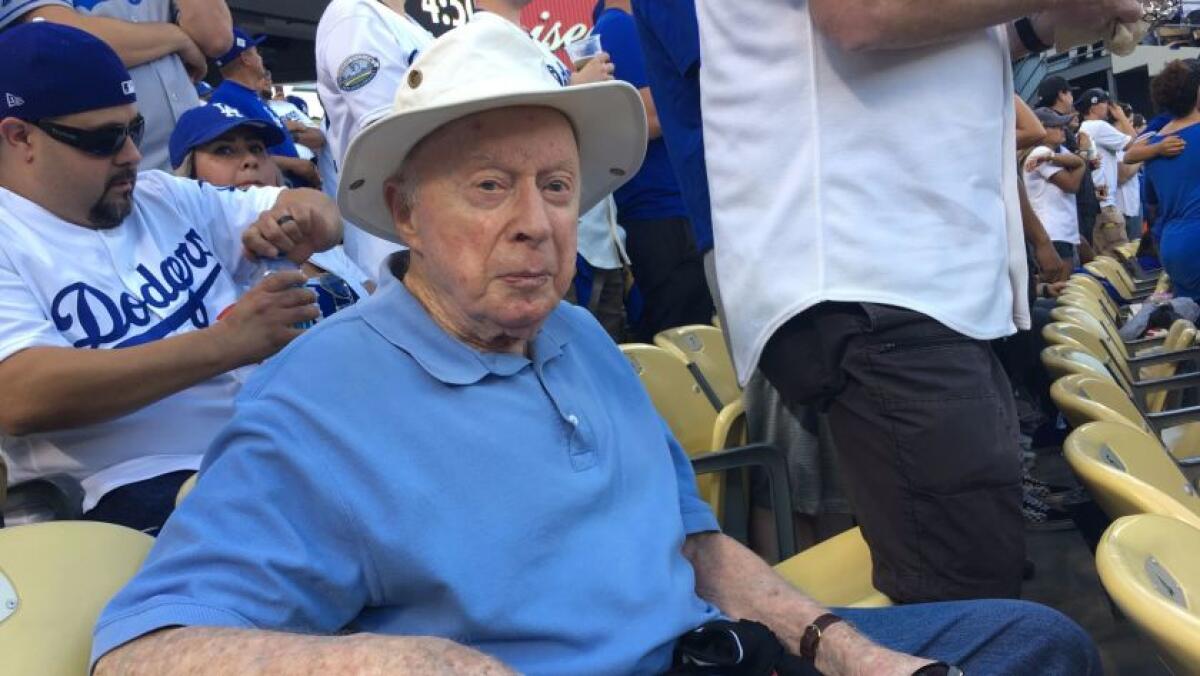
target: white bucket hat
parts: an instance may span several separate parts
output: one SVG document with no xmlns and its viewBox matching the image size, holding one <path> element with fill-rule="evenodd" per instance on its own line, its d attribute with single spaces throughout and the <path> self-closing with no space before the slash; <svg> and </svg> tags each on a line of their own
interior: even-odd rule
<svg viewBox="0 0 1200 676">
<path fill-rule="evenodd" d="M 447 123 L 475 113 L 513 106 L 545 106 L 562 112 L 572 123 L 578 140 L 581 169 L 580 213 L 585 212 L 634 175 L 641 165 L 647 145 L 646 113 L 637 90 L 627 83 L 615 81 L 563 87 L 547 66 L 545 53 L 521 28 L 501 19 L 484 15 L 441 36 L 413 62 L 396 94 L 392 111 L 360 131 L 350 144 L 343 165 L 337 200 L 345 218 L 367 232 L 394 242 L 400 242 L 384 197 L 384 182 L 398 170 L 416 143 Z"/>
</svg>

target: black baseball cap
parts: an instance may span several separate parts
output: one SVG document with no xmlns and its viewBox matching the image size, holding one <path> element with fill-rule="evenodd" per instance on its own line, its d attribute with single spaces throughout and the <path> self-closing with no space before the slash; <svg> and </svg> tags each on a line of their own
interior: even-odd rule
<svg viewBox="0 0 1200 676">
<path fill-rule="evenodd" d="M 1111 102 L 1111 97 L 1106 90 L 1099 88 L 1092 88 L 1084 92 L 1076 101 L 1076 108 L 1081 111 L 1085 111 L 1095 104 Z"/>
<path fill-rule="evenodd" d="M 1078 93 L 1080 89 L 1071 87 L 1068 81 L 1064 78 L 1060 76 L 1051 76 L 1044 79 L 1038 87 L 1039 104 L 1043 106 L 1049 106 L 1053 104 L 1061 92 L 1066 91 L 1070 91 L 1073 95 Z"/>
</svg>

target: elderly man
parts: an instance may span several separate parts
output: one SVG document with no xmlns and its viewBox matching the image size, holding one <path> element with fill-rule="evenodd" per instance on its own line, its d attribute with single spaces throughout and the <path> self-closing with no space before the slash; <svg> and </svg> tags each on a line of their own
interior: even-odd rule
<svg viewBox="0 0 1200 676">
<path fill-rule="evenodd" d="M 88 32 L 103 40 L 116 51 L 131 73 L 139 95 L 139 109 L 146 119 L 146 129 L 139 149 L 143 156 L 142 167 L 169 171 L 168 141 L 176 122 L 186 112 L 202 103 L 193 84 L 205 76 L 207 68 L 206 58 L 220 57 L 230 46 L 232 25 L 230 11 L 225 0 L 11 0 L 0 3 L 0 29 L 11 23 L 41 19 L 75 27 Z"/>
<path fill-rule="evenodd" d="M 259 371 L 245 391 L 236 419 L 214 444 L 196 488 L 170 522 L 142 571 L 102 614 L 93 643 L 96 675 L 259 672 L 620 674 L 661 672 L 671 667 L 675 638 L 720 616 L 754 618 L 773 628 L 790 652 L 806 654 L 824 673 L 910 674 L 930 662 L 876 644 L 789 586 L 751 553 L 719 533 L 713 515 L 697 495 L 689 462 L 662 423 L 622 355 L 587 312 L 559 301 L 572 276 L 577 216 L 637 171 L 646 143 L 645 117 L 636 89 L 614 82 L 563 88 L 545 66 L 540 48 L 502 22 L 477 21 L 447 33 L 416 60 L 396 96 L 394 112 L 363 131 L 350 148 L 338 197 L 349 217 L 383 238 L 401 239 L 411 251 L 390 257 L 390 278 L 376 295 L 324 323 Z M 981 673 L 1090 673 L 1097 668 L 1094 653 L 1078 629 L 1052 611 L 1029 605 L 999 602 L 846 613 L 847 618 L 893 647 L 978 666 Z M 944 664 L 923 673 L 950 673 Z"/>
<path fill-rule="evenodd" d="M 199 466 L 203 450 L 232 414 L 233 397 L 243 382 L 241 368 L 268 358 L 299 333 L 292 325 L 316 315 L 310 291 L 291 287 L 304 279 L 299 272 L 279 272 L 239 298 L 239 289 L 261 272 L 242 250 L 273 256 L 285 251 L 298 261 L 337 242 L 341 224 L 334 204 L 319 192 L 270 189 L 226 191 L 157 171 L 137 173 L 144 120 L 137 110 L 135 84 L 113 49 L 88 33 L 50 22 L 32 22 L 1 33 L 0 106 L 0 383 L 0 445 L 8 458 L 13 484 L 53 474 L 68 474 L 83 483 L 85 517 L 155 532 L 172 508 L 175 489 Z M 236 302 L 221 322 L 217 316 Z"/>
</svg>

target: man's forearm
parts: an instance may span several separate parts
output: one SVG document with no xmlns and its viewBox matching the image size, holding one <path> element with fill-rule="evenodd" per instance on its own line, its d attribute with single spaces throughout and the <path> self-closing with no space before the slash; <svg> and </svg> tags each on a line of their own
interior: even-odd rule
<svg viewBox="0 0 1200 676">
<path fill-rule="evenodd" d="M 112 651 L 97 663 L 94 676 L 170 676 L 174 674 L 238 674 L 243 673 L 314 674 L 447 674 L 468 673 L 488 676 L 514 673 L 501 663 L 483 654 L 447 640 L 428 637 L 397 637 L 362 634 L 335 637 L 291 634 L 253 630 L 195 627 L 163 630 L 137 639 Z"/>
<path fill-rule="evenodd" d="M 911 0 L 811 0 L 811 16 L 818 28 L 842 48 L 850 51 L 905 48 L 941 43 L 955 39 L 967 32 L 1003 24 L 1027 15 L 1054 8 L 1056 0 L 948 0 L 941 2 L 918 2 Z"/>
<path fill-rule="evenodd" d="M 233 37 L 232 32 L 233 28 L 231 13 L 225 0 L 174 0 L 178 10 L 178 22 L 181 29 L 190 37 L 206 56 L 214 59 L 221 56 L 229 50 L 232 45 Z"/>
<path fill-rule="evenodd" d="M 102 40 L 115 50 L 124 64 L 130 68 L 147 63 L 177 52 L 184 48 L 188 36 L 180 27 L 167 23 L 134 23 L 103 17 L 86 15 L 62 6 L 44 6 L 31 11 L 24 19 L 42 18 L 48 21 L 74 27 L 89 33 Z"/>
<path fill-rule="evenodd" d="M 51 347 L 31 348 L 17 353 L 0 363 L 0 381 L 6 384 L 0 391 L 0 426 L 6 434 L 19 435 L 84 426 L 126 415 L 191 386 L 242 365 L 223 350 L 218 328 L 212 327 L 139 346 L 119 349 L 84 349 Z"/>
<path fill-rule="evenodd" d="M 687 537 L 683 551 L 695 570 L 697 594 L 732 618 L 758 621 L 768 626 L 793 654 L 800 655 L 800 645 L 805 629 L 827 610 L 791 585 L 752 552 L 734 540 L 720 533 L 704 533 Z M 910 672 L 929 661 L 885 650 L 857 632 L 848 623 L 838 623 L 824 631 L 817 653 L 816 668 L 828 676 L 889 673 L 897 667 L 911 666 Z"/>
</svg>

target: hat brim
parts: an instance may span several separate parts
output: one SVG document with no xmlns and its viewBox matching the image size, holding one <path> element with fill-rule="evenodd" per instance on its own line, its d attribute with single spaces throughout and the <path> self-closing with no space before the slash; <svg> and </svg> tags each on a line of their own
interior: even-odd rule
<svg viewBox="0 0 1200 676">
<path fill-rule="evenodd" d="M 351 143 L 346 155 L 338 189 L 338 204 L 345 219 L 371 234 L 396 243 L 403 243 L 396 232 L 391 213 L 384 199 L 384 184 L 399 168 L 417 143 L 439 128 L 453 121 L 476 113 L 516 106 L 548 107 L 563 113 L 572 123 L 577 137 L 581 170 L 580 213 L 587 211 L 628 180 L 638 171 L 644 158 L 648 137 L 644 107 L 636 89 L 624 82 L 611 81 L 549 90 L 527 91 L 390 114 L 364 128 Z"/>
<path fill-rule="evenodd" d="M 196 151 L 199 147 L 209 143 L 219 138 L 223 135 L 234 129 L 245 127 L 249 128 L 259 136 L 266 146 L 271 147 L 281 144 L 285 139 L 283 132 L 276 126 L 263 120 L 245 117 L 229 119 L 223 124 L 213 127 L 201 138 L 195 140 L 179 159 L 178 163 L 172 162 L 176 168 L 181 164 L 187 153 Z"/>
</svg>

